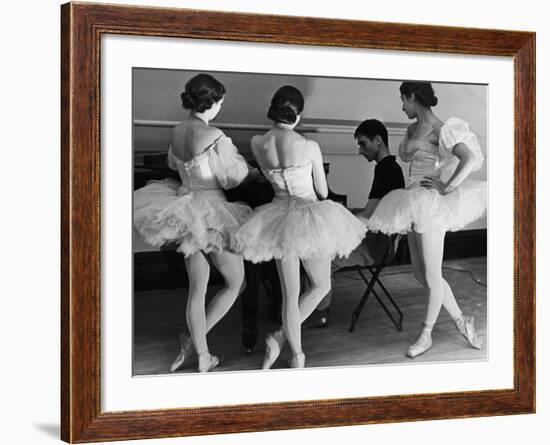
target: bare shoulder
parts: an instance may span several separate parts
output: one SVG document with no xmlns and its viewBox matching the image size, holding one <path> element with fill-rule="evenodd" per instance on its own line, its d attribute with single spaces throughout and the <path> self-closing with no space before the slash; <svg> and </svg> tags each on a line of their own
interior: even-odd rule
<svg viewBox="0 0 550 445">
<path fill-rule="evenodd" d="M 263 149 L 265 144 L 265 135 L 254 135 L 251 139 L 250 144 L 252 152 L 255 153 Z"/>
<path fill-rule="evenodd" d="M 407 135 L 410 139 L 415 132 L 418 126 L 418 124 L 419 123 L 415 122 L 411 124 L 407 127 Z"/>
<path fill-rule="evenodd" d="M 224 135 L 223 131 L 215 127 L 208 126 L 201 128 L 200 133 L 196 134 L 199 137 L 196 141 L 200 152 L 205 148 L 210 146 L 218 142 Z"/>
<path fill-rule="evenodd" d="M 433 132 L 438 139 L 441 132 L 442 127 L 446 124 L 445 123 L 439 119 L 438 119 L 435 125 L 435 128 Z"/>
<path fill-rule="evenodd" d="M 186 126 L 185 121 L 183 121 L 173 127 L 172 130 L 172 135 L 175 137 L 181 134 L 185 131 Z"/>
<path fill-rule="evenodd" d="M 309 139 L 305 139 L 305 144 L 306 148 L 311 156 L 315 158 L 321 155 L 321 151 L 320 146 L 317 141 Z"/>
<path fill-rule="evenodd" d="M 213 139 L 214 140 L 222 136 L 224 136 L 224 134 L 222 130 L 216 127 L 209 126 L 205 128 L 205 135 L 207 135 Z"/>
<path fill-rule="evenodd" d="M 256 147 L 261 145 L 263 141 L 263 135 L 255 135 L 251 138 L 251 142 L 250 143 L 252 148 Z"/>
</svg>

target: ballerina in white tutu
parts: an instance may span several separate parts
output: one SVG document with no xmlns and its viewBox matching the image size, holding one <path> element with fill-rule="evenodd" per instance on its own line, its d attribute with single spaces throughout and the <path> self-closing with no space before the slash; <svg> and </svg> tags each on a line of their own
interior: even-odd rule
<svg viewBox="0 0 550 445">
<path fill-rule="evenodd" d="M 402 160 L 410 163 L 407 189 L 394 190 L 381 199 L 372 216 L 365 221 L 370 231 L 379 231 L 389 234 L 395 233 L 408 234 L 408 243 L 415 277 L 428 292 L 428 306 L 423 328 L 416 342 L 409 347 L 407 355 L 413 358 L 427 351 L 432 345 L 431 332 L 443 305 L 455 322 L 458 330 L 474 348 L 481 349 L 481 343 L 474 330 L 473 317 L 465 318 L 449 285 L 442 275 L 442 262 L 445 232 L 458 230 L 483 215 L 486 210 L 486 182 L 469 179 L 470 173 L 481 168 L 484 158 L 475 134 L 471 132 L 467 123 L 459 118 L 450 118 L 443 124 L 430 109 L 438 103 L 430 82 L 404 82 L 400 87 L 403 110 L 409 119 L 416 119 L 415 123 L 409 126 L 405 138 L 398 149 Z"/>
<path fill-rule="evenodd" d="M 181 97 L 183 107 L 190 110 L 189 116 L 174 128 L 171 145 L 168 154 L 168 165 L 179 172 L 181 183 L 170 179 L 150 183 L 134 192 L 134 224 L 146 242 L 157 247 L 167 243 L 176 243 L 178 252 L 184 254 L 189 280 L 189 292 L 186 309 L 186 318 L 190 336 L 184 333 L 180 336 L 181 344 L 180 353 L 169 369 L 174 373 L 195 350 L 198 356 L 198 368 L 200 372 L 207 372 L 218 365 L 220 359 L 210 354 L 206 340 L 206 334 L 226 313 L 234 303 L 244 284 L 244 270 L 242 257 L 229 251 L 235 232 L 253 213 L 247 205 L 227 202 L 222 190 L 237 186 L 250 173 L 246 162 L 222 131 L 208 124 L 218 113 L 224 100 L 225 88 L 219 81 L 206 74 L 199 74 L 188 81 Z M 205 300 L 210 269 L 206 256 L 210 256 L 212 262 L 224 279 L 225 285 L 212 299 L 205 312 Z"/>
<path fill-rule="evenodd" d="M 304 107 L 304 100 L 300 91 L 291 86 L 283 86 L 274 95 L 267 115 L 275 124 L 266 134 L 254 136 L 251 142 L 252 151 L 264 174 L 273 187 L 275 196 L 272 202 L 255 209 L 254 214 L 236 233 L 236 248 L 248 261 L 259 262 L 275 259 L 277 265 L 283 296 L 282 315 L 283 327 L 266 337 L 266 354 L 262 368 L 269 369 L 277 358 L 287 338 L 292 350 L 292 356 L 288 363 L 290 367 L 299 368 L 306 366 L 301 344 L 301 324 L 310 314 L 330 289 L 331 261 L 335 256 L 347 256 L 360 243 L 366 232 L 365 225 L 341 205 L 326 199 L 328 190 L 320 147 L 315 141 L 309 140 L 294 131 Z M 312 286 L 300 297 L 300 262 L 302 262 Z"/>
</svg>

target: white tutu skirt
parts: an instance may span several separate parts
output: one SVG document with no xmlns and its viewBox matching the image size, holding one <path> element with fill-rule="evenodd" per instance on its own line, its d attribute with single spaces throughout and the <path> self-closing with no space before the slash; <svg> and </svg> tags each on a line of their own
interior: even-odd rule
<svg viewBox="0 0 550 445">
<path fill-rule="evenodd" d="M 483 216 L 486 210 L 487 201 L 486 182 L 467 179 L 450 193 L 442 194 L 437 188 L 431 189 L 416 186 L 406 189 L 399 189 L 391 191 L 380 200 L 372 216 L 364 221 L 369 231 L 391 234 L 397 233 L 404 234 L 412 230 L 420 233 L 432 231 L 455 231 Z"/>
<path fill-rule="evenodd" d="M 235 237 L 236 242 L 235 249 L 246 259 L 255 263 L 275 259 L 285 260 L 290 257 L 305 259 L 324 257 L 347 257 L 360 243 L 366 232 L 366 227 L 361 221 L 340 204 L 330 200 L 314 201 L 295 198 L 275 198 L 272 202 L 256 208 L 252 217 L 240 228 Z"/>
<path fill-rule="evenodd" d="M 168 243 L 178 243 L 177 251 L 187 256 L 201 250 L 205 252 L 230 250 L 235 232 L 252 214 L 252 209 L 241 203 L 229 203 L 221 190 L 196 191 L 182 195 L 180 182 L 170 179 L 152 182 L 134 192 L 134 225 L 145 241 L 152 246 L 159 247 Z"/>
</svg>

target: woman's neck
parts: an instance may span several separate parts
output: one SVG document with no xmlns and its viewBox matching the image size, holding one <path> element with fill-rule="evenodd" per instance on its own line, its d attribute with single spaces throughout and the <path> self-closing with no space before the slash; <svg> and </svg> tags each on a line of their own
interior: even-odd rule
<svg viewBox="0 0 550 445">
<path fill-rule="evenodd" d="M 439 122 L 439 120 L 432 111 L 431 108 L 425 107 L 418 107 L 417 110 L 417 120 L 419 125 L 431 125 L 435 124 Z"/>
<path fill-rule="evenodd" d="M 274 122 L 273 127 L 273 128 L 287 130 L 291 131 L 295 129 L 296 124 L 287 124 L 278 122 Z"/>
<path fill-rule="evenodd" d="M 194 119 L 199 120 L 208 125 L 210 120 L 204 113 L 191 112 L 189 116 Z"/>
</svg>

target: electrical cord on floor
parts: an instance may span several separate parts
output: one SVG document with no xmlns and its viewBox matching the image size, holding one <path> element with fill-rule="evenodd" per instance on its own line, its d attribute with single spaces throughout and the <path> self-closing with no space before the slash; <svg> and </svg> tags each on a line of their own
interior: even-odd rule
<svg viewBox="0 0 550 445">
<path fill-rule="evenodd" d="M 477 284 L 481 286 L 486 288 L 487 284 L 476 278 L 471 270 L 460 269 L 452 268 L 447 266 L 443 266 L 442 269 L 445 270 L 450 270 L 459 272 L 468 273 L 471 277 L 472 280 Z"/>
</svg>

